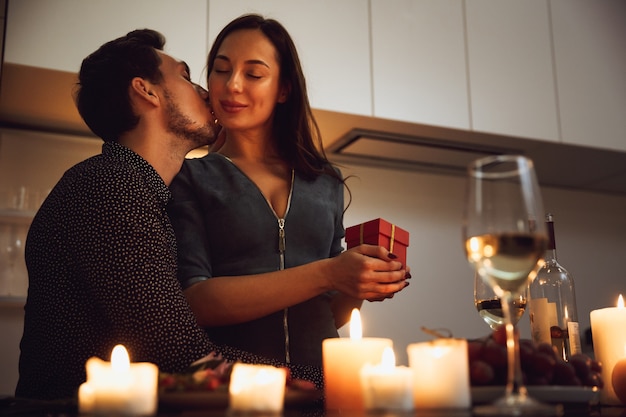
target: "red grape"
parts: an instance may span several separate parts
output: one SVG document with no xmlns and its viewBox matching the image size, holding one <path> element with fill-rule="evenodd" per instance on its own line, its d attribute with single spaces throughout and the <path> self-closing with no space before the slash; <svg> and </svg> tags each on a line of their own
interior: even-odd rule
<svg viewBox="0 0 626 417">
<path fill-rule="evenodd" d="M 487 385 L 493 382 L 495 374 L 493 368 L 489 364 L 482 360 L 475 360 L 470 363 L 470 379 L 472 385 Z"/>
</svg>

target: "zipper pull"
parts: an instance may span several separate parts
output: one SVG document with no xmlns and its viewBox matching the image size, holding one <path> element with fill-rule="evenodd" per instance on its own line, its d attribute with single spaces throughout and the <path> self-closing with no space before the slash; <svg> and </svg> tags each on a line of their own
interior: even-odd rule
<svg viewBox="0 0 626 417">
<path fill-rule="evenodd" d="M 279 251 L 281 254 L 285 252 L 285 246 L 286 248 L 285 239 L 285 229 L 284 231 L 285 220 L 281 218 L 282 219 L 278 219 L 279 233 L 279 238 L 278 247 Z"/>
</svg>

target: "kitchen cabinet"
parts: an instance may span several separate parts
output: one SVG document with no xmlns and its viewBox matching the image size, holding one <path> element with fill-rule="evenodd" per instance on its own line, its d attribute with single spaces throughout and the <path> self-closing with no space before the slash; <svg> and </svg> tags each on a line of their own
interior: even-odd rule
<svg viewBox="0 0 626 417">
<path fill-rule="evenodd" d="M 377 117 L 465 129 L 469 129 L 471 125 L 468 98 L 468 84 L 465 45 L 463 3 L 456 0 L 396 0 L 391 8 L 387 0 L 372 0 L 372 56 L 374 99 L 374 115 Z"/>
<path fill-rule="evenodd" d="M 622 0 L 588 1 L 550 0 L 554 36 L 556 77 L 559 96 L 559 104 L 563 141 L 572 144 L 594 146 L 626 152 L 626 3 Z"/>
<path fill-rule="evenodd" d="M 549 10 L 547 1 L 514 1 L 468 0 L 466 6 L 468 66 L 472 126 L 473 130 L 543 140 L 560 141 L 557 111 L 557 100 L 552 57 Z"/>
<path fill-rule="evenodd" d="M 252 12 L 259 13 L 266 17 L 274 18 L 283 24 L 294 40 L 307 81 L 307 87 L 312 107 L 341 112 L 368 116 L 372 116 L 372 100 L 369 33 L 369 11 L 368 2 L 360 0 L 320 0 L 316 1 L 302 0 L 277 0 L 251 1 L 209 0 L 209 44 L 211 44 L 220 30 L 230 21 L 242 14 Z"/>
<path fill-rule="evenodd" d="M 8 0 L 5 53 L 3 61 L 19 64 L 72 72 L 78 72 L 82 60 L 103 43 L 123 35 L 132 30 L 142 28 L 149 28 L 157 30 L 165 35 L 166 39 L 165 51 L 189 64 L 192 78 L 205 86 L 203 71 L 208 51 L 206 37 L 207 0 L 186 0 L 182 2 L 175 2 L 168 0 L 118 0 L 96 1 L 68 0 Z"/>
<path fill-rule="evenodd" d="M 102 43 L 138 27 L 153 27 L 168 36 L 167 51 L 190 62 L 193 79 L 204 85 L 204 65 L 209 46 L 220 29 L 233 18 L 247 12 L 256 12 L 280 20 L 293 36 L 305 71 L 311 104 L 315 109 L 421 124 L 621 151 L 626 150 L 626 62 L 622 40 L 626 38 L 626 3 L 622 0 L 589 1 L 581 0 L 500 1 L 488 0 L 395 0 L 392 8 L 387 0 L 322 0 L 315 2 L 304 0 L 185 0 L 184 7 L 168 0 L 149 0 L 94 2 L 75 0 L 9 0 L 6 34 L 5 62 L 76 72 L 83 58 Z"/>
</svg>

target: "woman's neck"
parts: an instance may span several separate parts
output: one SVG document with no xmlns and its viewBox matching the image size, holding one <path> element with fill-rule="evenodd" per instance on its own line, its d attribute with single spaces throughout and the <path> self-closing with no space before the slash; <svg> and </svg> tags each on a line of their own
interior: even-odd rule
<svg viewBox="0 0 626 417">
<path fill-rule="evenodd" d="M 224 144 L 217 152 L 234 160 L 236 159 L 259 162 L 274 162 L 281 159 L 276 149 L 275 142 L 267 132 L 262 133 L 242 132 L 234 132 L 226 131 L 226 139 Z"/>
</svg>

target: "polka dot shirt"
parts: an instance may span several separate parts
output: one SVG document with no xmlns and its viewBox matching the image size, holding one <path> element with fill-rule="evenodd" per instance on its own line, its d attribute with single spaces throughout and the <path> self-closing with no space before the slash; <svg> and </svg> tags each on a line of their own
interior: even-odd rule
<svg viewBox="0 0 626 417">
<path fill-rule="evenodd" d="M 27 237 L 25 253 L 29 276 L 29 286 L 19 365 L 20 376 L 16 390 L 17 397 L 54 399 L 75 397 L 78 387 L 86 379 L 85 362 L 94 355 L 108 361 L 114 344 L 124 344 L 133 362 L 145 361 L 157 364 L 161 372 L 184 372 L 192 362 L 212 352 L 217 352 L 228 360 L 285 366 L 280 363 L 229 347 L 214 345 L 198 325 L 180 287 L 176 274 L 176 240 L 165 209 L 171 194 L 158 174 L 143 158 L 119 144 L 105 143 L 101 154 L 80 163 L 68 170 L 52 191 L 33 220 Z M 319 388 L 322 384 L 321 370 L 314 367 L 292 367 L 290 372 L 294 377 L 314 381 Z"/>
</svg>

